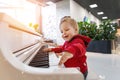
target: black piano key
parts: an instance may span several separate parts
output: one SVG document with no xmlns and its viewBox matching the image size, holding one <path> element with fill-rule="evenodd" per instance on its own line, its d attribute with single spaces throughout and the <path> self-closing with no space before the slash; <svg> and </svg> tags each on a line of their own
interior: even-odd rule
<svg viewBox="0 0 120 80">
<path fill-rule="evenodd" d="M 43 61 L 50 61 L 46 58 L 43 58 L 39 59 L 33 59 L 35 60 L 31 62 Z"/>
<path fill-rule="evenodd" d="M 30 63 L 29 65 L 35 67 L 48 68 L 49 66 L 49 54 L 47 53 L 42 52 L 42 48 L 43 49 L 48 46 L 43 46 L 37 53 L 33 59 Z"/>
<path fill-rule="evenodd" d="M 43 61 L 45 62 L 39 61 L 35 61 L 37 62 L 32 62 L 30 63 L 34 65 L 34 64 L 38 65 L 36 64 L 41 65 L 48 64 L 48 61 Z"/>
<path fill-rule="evenodd" d="M 49 68 L 49 66 L 48 66 L 44 65 L 46 66 L 42 65 L 41 68 Z M 38 66 L 40 65 L 36 66 L 34 67 L 40 67 Z"/>
</svg>

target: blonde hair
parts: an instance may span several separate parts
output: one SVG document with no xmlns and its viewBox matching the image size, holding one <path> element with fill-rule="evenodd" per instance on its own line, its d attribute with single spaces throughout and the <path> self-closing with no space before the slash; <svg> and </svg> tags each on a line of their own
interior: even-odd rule
<svg viewBox="0 0 120 80">
<path fill-rule="evenodd" d="M 73 28 L 77 30 L 77 32 L 79 32 L 79 28 L 77 23 L 74 19 L 69 16 L 63 16 L 65 17 L 61 18 L 60 25 L 60 27 L 62 23 L 66 22 L 70 24 Z"/>
</svg>

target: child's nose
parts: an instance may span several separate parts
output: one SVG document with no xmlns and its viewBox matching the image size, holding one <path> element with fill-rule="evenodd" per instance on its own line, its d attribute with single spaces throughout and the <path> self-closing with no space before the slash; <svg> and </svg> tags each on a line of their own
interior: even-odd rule
<svg viewBox="0 0 120 80">
<path fill-rule="evenodd" d="M 64 37 L 67 35 L 63 34 L 61 35 Z"/>
<path fill-rule="evenodd" d="M 64 36 L 66 33 L 64 31 L 62 35 Z"/>
</svg>

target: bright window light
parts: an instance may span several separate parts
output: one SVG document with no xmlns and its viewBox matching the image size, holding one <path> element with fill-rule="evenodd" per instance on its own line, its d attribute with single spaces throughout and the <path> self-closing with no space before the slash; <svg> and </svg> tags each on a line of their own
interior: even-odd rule
<svg viewBox="0 0 120 80">
<path fill-rule="evenodd" d="M 47 2 L 46 3 L 46 4 L 51 5 L 55 4 L 54 3 L 50 1 L 49 1 Z"/>
<path fill-rule="evenodd" d="M 108 19 L 108 17 L 104 16 L 106 17 L 102 17 L 102 19 Z"/>
<path fill-rule="evenodd" d="M 99 6 L 97 4 L 93 4 L 88 6 L 91 8 L 95 8 Z"/>
<path fill-rule="evenodd" d="M 28 25 L 30 22 L 34 23 L 38 22 L 36 20 L 36 12 L 37 14 L 36 9 L 36 5 L 32 3 L 27 1 L 28 0 L 0 0 L 0 12 L 6 13 L 8 15 L 14 18 L 18 21 L 24 24 L 24 25 Z"/>
<path fill-rule="evenodd" d="M 98 15 L 100 15 L 104 14 L 104 12 L 97 12 Z"/>
</svg>

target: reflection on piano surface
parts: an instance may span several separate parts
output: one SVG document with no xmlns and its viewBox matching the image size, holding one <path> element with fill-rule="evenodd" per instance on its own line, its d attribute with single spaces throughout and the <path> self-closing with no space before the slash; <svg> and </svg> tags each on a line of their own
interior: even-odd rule
<svg viewBox="0 0 120 80">
<path fill-rule="evenodd" d="M 75 80 L 80 79 L 78 80 L 83 80 L 83 75 L 75 68 L 59 68 L 57 65 L 59 58 L 55 57 L 55 54 L 42 53 L 41 49 L 42 50 L 45 47 L 47 47 L 45 43 L 43 43 L 41 35 L 34 31 L 26 27 L 20 23 L 9 16 L 3 13 L 0 13 L 0 80 Z"/>
</svg>

